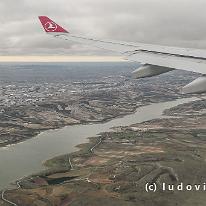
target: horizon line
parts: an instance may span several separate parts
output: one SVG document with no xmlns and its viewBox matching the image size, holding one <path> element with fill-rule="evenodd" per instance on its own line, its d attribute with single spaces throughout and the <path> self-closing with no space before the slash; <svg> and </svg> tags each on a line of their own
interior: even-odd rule
<svg viewBox="0 0 206 206">
<path fill-rule="evenodd" d="M 40 62 L 80 62 L 122 62 L 127 61 L 118 56 L 71 56 L 55 55 L 57 56 L 51 55 L 27 55 L 23 56 L 17 55 L 11 56 L 7 55 L 9 56 L 0 56 L 0 62 Z"/>
</svg>

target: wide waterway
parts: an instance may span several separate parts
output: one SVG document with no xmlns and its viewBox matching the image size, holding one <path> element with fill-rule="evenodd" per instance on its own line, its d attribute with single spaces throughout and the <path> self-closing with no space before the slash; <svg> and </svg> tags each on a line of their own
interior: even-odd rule
<svg viewBox="0 0 206 206">
<path fill-rule="evenodd" d="M 156 103 L 138 108 L 134 114 L 127 115 L 123 117 L 114 119 L 110 121 L 102 123 L 98 123 L 83 125 L 79 125 L 67 126 L 63 128 L 59 129 L 46 131 L 33 138 L 20 143 L 3 148 L 0 148 L 0 189 L 7 187 L 10 183 L 21 177 L 37 172 L 44 169 L 42 162 L 55 156 L 56 156 L 74 151 L 78 149 L 75 146 L 82 143 L 88 142 L 88 137 L 96 136 L 98 133 L 110 131 L 110 127 L 123 126 L 128 126 L 132 124 L 141 122 L 146 121 L 157 118 L 161 118 L 164 110 L 176 106 L 180 104 L 186 103 L 197 99 L 195 98 L 187 98 L 183 99 L 179 99 L 175 101 L 166 102 L 162 103 Z"/>
</svg>

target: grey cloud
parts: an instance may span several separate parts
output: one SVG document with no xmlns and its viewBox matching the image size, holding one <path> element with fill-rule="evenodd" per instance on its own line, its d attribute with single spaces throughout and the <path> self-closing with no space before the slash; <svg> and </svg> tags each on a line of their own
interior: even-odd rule
<svg viewBox="0 0 206 206">
<path fill-rule="evenodd" d="M 2 0 L 0 3 L 0 10 L 1 14 L 0 19 L 1 26 L 0 29 L 0 55 L 26 55 L 71 54 L 82 55 L 95 54 L 99 55 L 112 54 L 104 51 L 72 43 L 68 43 L 60 40 L 55 40 L 47 36 L 43 31 L 38 21 L 37 16 L 42 15 L 48 15 L 60 24 L 66 27 L 69 31 L 80 34 L 100 38 L 114 39 L 126 41 L 137 42 L 154 43 L 168 45 L 190 47 L 202 48 L 206 49 L 206 16 L 205 12 L 206 4 L 206 0 L 175 0 L 171 1 L 167 0 L 129 0 L 125 1 L 119 0 L 106 0 L 102 1 L 98 0 L 43 0 L 39 1 L 35 0 Z"/>
</svg>

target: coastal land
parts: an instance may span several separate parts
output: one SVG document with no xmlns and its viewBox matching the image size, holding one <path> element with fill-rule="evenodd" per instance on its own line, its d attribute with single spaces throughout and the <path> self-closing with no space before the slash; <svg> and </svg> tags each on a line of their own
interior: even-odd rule
<svg viewBox="0 0 206 206">
<path fill-rule="evenodd" d="M 146 193 L 145 186 L 148 183 L 156 183 L 157 185 L 168 184 L 177 185 L 182 182 L 186 185 L 203 184 L 205 180 L 206 165 L 205 161 L 206 153 L 206 127 L 206 108 L 205 99 L 204 99 L 180 105 L 165 111 L 165 114 L 172 116 L 172 118 L 167 117 L 144 122 L 124 127 L 116 127 L 113 131 L 100 134 L 98 137 L 90 138 L 90 142 L 85 144 L 79 145 L 80 150 L 76 152 L 59 156 L 49 160 L 44 163 L 48 169 L 37 174 L 24 178 L 19 182 L 20 188 L 9 191 L 5 194 L 6 198 L 20 206 L 29 205 L 62 205 L 117 205 L 159 205 L 204 205 L 205 199 L 205 190 L 195 191 L 172 191 L 159 189 L 155 192 Z M 1 205 L 6 206 L 6 203 L 2 200 Z"/>
<path fill-rule="evenodd" d="M 90 205 L 151 205 L 157 206 L 166 205 L 204 205 L 205 200 L 204 191 L 193 192 L 159 191 L 152 193 L 147 193 L 144 186 L 148 183 L 155 183 L 159 185 L 163 183 L 172 184 L 177 184 L 181 182 L 185 184 L 193 184 L 204 183 L 205 166 L 205 140 L 206 124 L 205 111 L 206 107 L 204 96 L 200 96 L 204 99 L 197 99 L 196 101 L 181 105 L 164 111 L 165 117 L 126 126 L 115 127 L 112 131 L 102 133 L 95 137 L 89 138 L 89 143 L 78 145 L 79 151 L 55 157 L 44 162 L 46 170 L 17 180 L 12 190 L 3 190 L 0 205 L 42 206 L 53 205 L 63 206 Z M 169 75 L 162 75 L 151 79 L 133 80 L 129 75 L 129 67 L 124 74 L 125 68 L 119 69 L 116 64 L 109 76 L 107 68 L 104 74 L 102 69 L 91 76 L 79 75 L 82 71 L 70 78 L 64 74 L 66 80 L 58 79 L 55 72 L 55 80 L 27 81 L 19 80 L 15 82 L 18 87 L 10 82 L 3 82 L 0 91 L 2 95 L 0 101 L 1 106 L 0 117 L 0 146 L 3 147 L 23 141 L 35 136 L 43 131 L 60 128 L 68 125 L 104 122 L 117 117 L 133 113 L 137 108 L 157 102 L 164 102 L 191 96 L 183 95 L 178 92 L 180 88 L 197 76 L 176 71 L 172 72 Z"/>
</svg>

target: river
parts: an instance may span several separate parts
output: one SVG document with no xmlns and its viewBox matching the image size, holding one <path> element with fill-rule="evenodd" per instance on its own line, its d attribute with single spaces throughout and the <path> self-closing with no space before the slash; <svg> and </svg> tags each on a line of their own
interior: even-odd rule
<svg viewBox="0 0 206 206">
<path fill-rule="evenodd" d="M 83 125 L 79 125 L 67 126 L 63 128 L 59 129 L 46 131 L 33 138 L 20 143 L 3 148 L 0 148 L 0 189 L 7 187 L 10 183 L 21 177 L 37 172 L 45 168 L 43 167 L 42 162 L 55 156 L 63 154 L 72 152 L 77 150 L 76 145 L 83 143 L 88 142 L 88 137 L 96 136 L 98 133 L 110 131 L 110 127 L 123 126 L 128 126 L 132 124 L 150 120 L 163 117 L 162 114 L 164 110 L 176 106 L 180 104 L 185 103 L 196 100 L 196 98 L 185 98 L 174 101 L 160 103 L 156 103 L 138 108 L 134 114 L 127 115 L 123 117 L 117 118 L 107 122 L 102 123 L 98 123 Z"/>
</svg>

